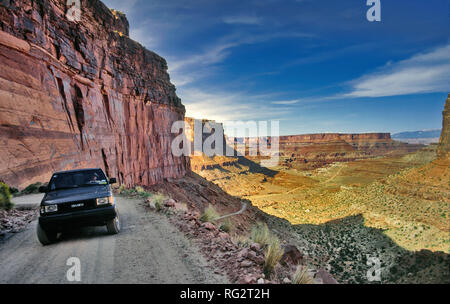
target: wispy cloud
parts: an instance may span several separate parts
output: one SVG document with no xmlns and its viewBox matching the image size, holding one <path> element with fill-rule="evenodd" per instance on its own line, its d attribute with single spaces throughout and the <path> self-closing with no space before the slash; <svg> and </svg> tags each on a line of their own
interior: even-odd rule
<svg viewBox="0 0 450 304">
<path fill-rule="evenodd" d="M 347 93 L 342 97 L 378 97 L 404 95 L 437 92 L 448 92 L 450 89 L 450 44 L 433 49 L 425 53 L 417 54 L 408 59 L 397 62 L 390 62 L 377 71 L 361 77 L 348 83 L 352 88 L 351 92 Z"/>
<path fill-rule="evenodd" d="M 258 17 L 254 16 L 250 16 L 240 15 L 238 16 L 228 16 L 223 18 L 223 21 L 228 24 L 235 24 L 254 25 L 258 25 L 262 23 L 262 19 Z"/>
<path fill-rule="evenodd" d="M 271 40 L 290 37 L 305 38 L 311 38 L 312 35 L 300 32 L 293 32 L 289 33 L 283 32 L 274 32 L 276 33 L 260 34 L 247 34 L 237 33 L 225 36 L 219 39 L 203 50 L 196 54 L 176 58 L 168 58 L 169 67 L 169 71 L 172 76 L 174 82 L 177 87 L 185 85 L 192 81 L 197 80 L 199 75 L 207 75 L 207 73 L 199 73 L 202 69 L 224 61 L 231 53 L 232 49 L 244 45 L 248 45 L 267 42 Z M 192 67 L 195 67 L 196 75 L 192 75 Z M 175 82 L 179 79 L 180 83 Z"/>
</svg>

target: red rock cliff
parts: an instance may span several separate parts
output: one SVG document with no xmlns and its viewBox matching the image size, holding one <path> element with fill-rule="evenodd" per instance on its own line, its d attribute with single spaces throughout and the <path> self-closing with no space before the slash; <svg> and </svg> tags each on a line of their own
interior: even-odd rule
<svg viewBox="0 0 450 304">
<path fill-rule="evenodd" d="M 319 133 L 317 134 L 308 134 L 298 135 L 284 136 L 280 136 L 280 143 L 317 143 L 335 141 L 344 141 L 350 143 L 354 143 L 359 141 L 363 141 L 365 142 L 369 141 L 373 142 L 382 141 L 390 141 L 391 139 L 390 133 L 371 133 L 351 134 L 329 133 Z"/>
<path fill-rule="evenodd" d="M 450 158 L 449 153 L 450 155 L 450 94 L 448 94 L 448 97 L 446 101 L 445 106 L 443 113 L 443 126 L 439 144 L 438 149 L 438 157 L 441 158 Z"/>
<path fill-rule="evenodd" d="M 167 178 L 176 178 L 184 175 L 189 166 L 187 159 L 173 157 L 170 147 L 173 136 L 170 132 L 174 120 L 183 120 L 185 111 L 170 81 L 165 60 L 127 37 L 128 33 L 128 22 L 123 14 L 111 11 L 101 2 L 96 0 L 82 1 L 81 22 L 71 22 L 65 17 L 66 5 L 64 0 L 2 0 L 0 6 L 0 178 L 15 187 L 22 187 L 33 182 L 47 180 L 53 171 L 84 167 L 103 167 L 109 176 L 116 176 L 120 182 L 130 186 L 135 184 L 150 185 Z"/>
</svg>

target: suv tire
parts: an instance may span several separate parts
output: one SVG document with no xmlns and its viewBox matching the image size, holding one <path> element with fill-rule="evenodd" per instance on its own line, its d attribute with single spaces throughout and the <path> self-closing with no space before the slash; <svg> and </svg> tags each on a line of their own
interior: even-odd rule
<svg viewBox="0 0 450 304">
<path fill-rule="evenodd" d="M 107 225 L 106 225 L 108 233 L 113 234 L 118 234 L 120 231 L 120 224 L 119 215 L 117 214 L 115 218 L 107 222 Z"/>
<path fill-rule="evenodd" d="M 46 231 L 42 228 L 40 224 L 38 224 L 37 227 L 37 237 L 40 243 L 45 246 L 46 245 L 48 245 L 56 241 L 57 237 L 57 232 L 55 231 Z"/>
</svg>

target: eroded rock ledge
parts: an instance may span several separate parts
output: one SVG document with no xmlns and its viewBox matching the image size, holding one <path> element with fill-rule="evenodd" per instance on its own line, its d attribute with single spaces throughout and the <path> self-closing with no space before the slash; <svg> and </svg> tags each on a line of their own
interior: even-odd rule
<svg viewBox="0 0 450 304">
<path fill-rule="evenodd" d="M 184 175 L 189 166 L 187 159 L 173 157 L 170 147 L 173 136 L 170 132 L 173 120 L 183 120 L 185 111 L 170 81 L 165 60 L 128 37 L 128 22 L 123 14 L 109 10 L 100 0 L 82 1 L 81 22 L 71 22 L 65 17 L 66 5 L 64 0 L 1 0 L 0 8 L 0 178 L 12 186 L 21 187 L 34 182 L 47 180 L 53 171 L 83 167 L 103 167 L 109 176 L 116 176 L 120 183 L 150 185 L 167 178 L 176 178 Z"/>
</svg>

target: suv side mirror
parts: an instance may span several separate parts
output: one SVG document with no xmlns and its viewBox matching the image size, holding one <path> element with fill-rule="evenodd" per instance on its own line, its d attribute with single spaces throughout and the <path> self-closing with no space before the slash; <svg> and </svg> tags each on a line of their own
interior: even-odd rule
<svg viewBox="0 0 450 304">
<path fill-rule="evenodd" d="M 46 193 L 48 191 L 48 187 L 44 186 L 40 186 L 42 187 L 38 187 L 40 188 L 38 189 L 40 193 Z"/>
<path fill-rule="evenodd" d="M 110 178 L 109 180 L 109 184 L 113 184 L 117 183 L 117 182 L 116 178 Z"/>
</svg>

